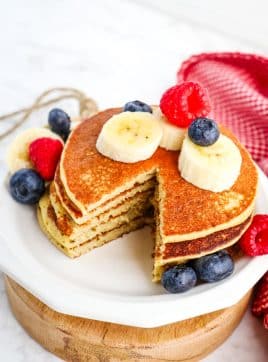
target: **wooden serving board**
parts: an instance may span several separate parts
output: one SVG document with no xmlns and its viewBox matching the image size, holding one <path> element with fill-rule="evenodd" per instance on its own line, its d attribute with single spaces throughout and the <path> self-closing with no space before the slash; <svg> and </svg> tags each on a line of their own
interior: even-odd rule
<svg viewBox="0 0 268 362">
<path fill-rule="evenodd" d="M 239 323 L 248 305 L 251 291 L 237 304 L 229 308 L 180 322 L 161 327 L 148 329 L 119 325 L 80 318 L 59 313 L 51 309 L 12 280 L 6 276 L 5 280 L 7 293 L 12 310 L 16 318 L 29 334 L 46 349 L 65 360 L 74 362 L 83 361 L 99 361 L 106 362 L 129 361 L 199 361 L 225 341 Z"/>
</svg>

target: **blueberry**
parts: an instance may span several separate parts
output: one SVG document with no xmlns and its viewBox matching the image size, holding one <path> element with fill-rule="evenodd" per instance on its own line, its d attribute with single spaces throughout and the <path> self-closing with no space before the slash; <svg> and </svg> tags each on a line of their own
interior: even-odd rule
<svg viewBox="0 0 268 362">
<path fill-rule="evenodd" d="M 234 269 L 234 263 L 231 257 L 227 252 L 223 250 L 210 255 L 207 255 L 193 261 L 192 265 L 196 272 L 197 276 L 201 281 L 208 282 L 216 282 L 226 278 L 231 275 Z"/>
<path fill-rule="evenodd" d="M 194 287 L 197 281 L 197 277 L 195 272 L 194 269 L 188 266 L 180 265 L 169 268 L 162 275 L 161 283 L 168 292 L 173 293 L 181 293 L 186 291 Z"/>
<path fill-rule="evenodd" d="M 70 132 L 70 125 L 71 123 L 70 118 L 67 113 L 60 109 L 56 108 L 54 108 L 49 112 L 48 121 L 50 127 L 53 132 L 59 135 L 65 140 L 66 140 Z"/>
<path fill-rule="evenodd" d="M 43 194 L 45 190 L 45 185 L 43 180 L 37 172 L 31 169 L 27 169 L 25 168 L 18 171 L 14 173 L 10 179 L 9 184 L 10 192 L 13 198 L 18 202 L 24 204 L 33 204 L 37 203 Z"/>
<path fill-rule="evenodd" d="M 136 101 L 132 101 L 125 104 L 123 109 L 124 111 L 137 112 L 147 112 L 152 113 L 152 108 L 148 105 L 145 103 L 138 100 L 134 100 Z"/>
<path fill-rule="evenodd" d="M 201 146 L 208 146 L 213 144 L 218 140 L 220 133 L 216 122 L 210 119 L 206 118 L 197 118 L 197 119 L 193 121 L 190 125 L 188 130 L 188 134 L 193 143 L 194 143 Z"/>
</svg>

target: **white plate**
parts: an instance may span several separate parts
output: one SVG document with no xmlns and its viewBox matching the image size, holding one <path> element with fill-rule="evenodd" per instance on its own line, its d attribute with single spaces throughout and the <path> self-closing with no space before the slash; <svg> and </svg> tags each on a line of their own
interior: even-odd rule
<svg viewBox="0 0 268 362">
<path fill-rule="evenodd" d="M 200 315 L 227 307 L 239 301 L 246 292 L 251 288 L 268 268 L 268 255 L 255 258 L 244 258 L 236 262 L 234 274 L 222 282 L 211 284 L 200 285 L 183 294 L 172 295 L 165 292 L 160 284 L 153 284 L 151 280 L 152 260 L 151 255 L 153 248 L 149 227 L 122 237 L 75 260 L 71 260 L 57 250 L 47 239 L 40 230 L 37 222 L 34 208 L 20 205 L 12 200 L 3 181 L 0 187 L 0 267 L 7 274 L 53 309 L 66 314 L 110 322 L 142 327 L 155 327 Z M 268 213 L 268 180 L 260 170 L 260 179 L 256 213 Z M 6 171 L 1 168 L 2 175 Z"/>
</svg>

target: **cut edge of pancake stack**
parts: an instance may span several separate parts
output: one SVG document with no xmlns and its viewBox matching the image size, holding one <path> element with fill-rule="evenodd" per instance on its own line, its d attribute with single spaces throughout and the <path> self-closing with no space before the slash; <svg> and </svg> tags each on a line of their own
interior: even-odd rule
<svg viewBox="0 0 268 362">
<path fill-rule="evenodd" d="M 155 212 L 155 220 L 156 224 L 155 229 L 155 247 L 154 256 L 153 279 L 154 283 L 160 281 L 162 274 L 168 267 L 186 263 L 191 260 L 199 258 L 203 256 L 208 255 L 227 248 L 233 246 L 241 237 L 250 225 L 252 220 L 254 209 L 254 201 L 241 217 L 240 223 L 229 227 L 226 224 L 225 228 L 218 231 L 207 231 L 206 236 L 193 238 L 188 240 L 175 242 L 165 241 L 165 236 L 161 233 L 159 203 L 161 205 L 161 197 L 158 196 L 158 201 L 154 202 Z"/>
<path fill-rule="evenodd" d="M 155 185 L 155 180 L 153 179 L 140 184 L 136 184 L 131 188 L 123 191 L 100 206 L 87 214 L 88 221 L 82 224 L 78 224 L 68 213 L 61 202 L 61 200 L 56 191 L 54 183 L 51 184 L 49 192 L 45 194 L 39 202 L 38 217 L 43 229 L 56 246 L 68 256 L 72 258 L 77 257 L 91 250 L 134 230 L 153 223 L 152 213 L 150 200 L 153 196 Z"/>
<path fill-rule="evenodd" d="M 229 247 L 237 242 L 249 226 L 253 215 L 257 184 L 257 174 L 253 161 L 238 141 L 234 141 L 240 150 L 243 150 L 254 173 L 252 183 L 254 187 L 251 191 L 251 199 L 249 203 L 232 217 L 232 209 L 228 210 L 228 221 L 213 225 L 209 228 L 196 232 L 172 234 L 166 234 L 163 229 L 163 224 L 168 221 L 163 219 L 165 191 L 164 183 L 159 172 L 157 163 L 153 163 L 116 188 L 111 187 L 110 192 L 104 192 L 100 198 L 89 204 L 84 204 L 73 193 L 68 184 L 68 179 L 63 162 L 66 150 L 74 135 L 82 126 L 78 126 L 70 136 L 64 150 L 53 181 L 45 195 L 41 199 L 38 206 L 38 218 L 41 228 L 56 247 L 68 256 L 72 258 L 81 256 L 89 251 L 123 235 L 147 225 L 151 225 L 154 233 L 155 243 L 153 277 L 153 281 L 159 281 L 163 272 L 167 267 L 184 263 L 189 260 L 201 257 Z M 146 160 L 145 155 L 137 154 L 141 158 L 131 162 L 124 145 L 118 139 L 112 146 L 105 137 L 104 130 L 108 134 L 107 124 L 117 116 L 124 115 L 124 128 L 128 117 L 133 118 L 134 112 L 125 112 L 116 109 L 101 112 L 101 131 L 95 138 L 97 151 L 94 144 L 89 152 L 97 153 L 103 158 L 107 157 L 121 164 L 133 163 L 134 168 L 136 162 Z M 147 159 L 153 159 L 153 155 L 159 147 L 166 148 L 165 153 L 174 155 L 173 151 L 177 151 L 182 147 L 186 148 L 188 140 L 186 135 L 186 129 L 163 124 L 163 118 L 161 124 L 162 129 L 161 138 L 157 132 L 153 135 L 157 140 L 154 147 Z M 241 166 L 237 160 L 237 169 L 234 174 L 230 173 L 229 178 L 219 169 L 218 179 L 220 183 L 215 185 L 215 190 L 203 187 L 200 173 L 196 178 L 196 183 L 186 163 L 178 166 L 183 178 L 190 183 L 201 189 L 210 190 L 217 193 L 230 188 L 238 177 Z M 219 190 L 222 175 L 224 185 L 231 184 L 227 187 Z M 175 146 L 174 136 L 181 139 L 180 144 Z M 172 146 L 167 148 L 167 138 Z M 104 124 L 102 121 L 105 115 L 108 111 Z M 182 160 L 183 150 L 179 153 Z M 235 195 L 233 202 L 238 202 Z M 122 147 L 121 154 L 117 150 Z M 166 145 L 160 144 L 160 139 Z M 98 142 L 102 136 L 102 143 Z M 98 115 L 93 118 L 98 120 Z M 85 179 L 85 185 L 89 183 Z M 226 159 L 231 156 L 227 154 Z M 111 150 L 111 156 L 108 155 Z"/>
</svg>

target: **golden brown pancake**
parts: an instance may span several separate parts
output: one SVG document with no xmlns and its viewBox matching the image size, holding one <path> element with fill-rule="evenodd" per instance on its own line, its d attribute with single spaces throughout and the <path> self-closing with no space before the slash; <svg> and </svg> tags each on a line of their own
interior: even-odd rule
<svg viewBox="0 0 268 362">
<path fill-rule="evenodd" d="M 50 196 L 51 204 L 55 211 L 56 219 L 48 218 L 42 220 L 43 226 L 52 237 L 56 243 L 69 247 L 70 229 L 65 232 L 58 220 L 60 209 L 61 216 L 72 226 L 72 230 L 82 228 L 95 217 L 103 217 L 104 213 L 118 215 L 113 211 L 125 205 L 143 192 L 151 192 L 152 188 L 156 190 L 154 198 L 156 230 L 156 245 L 154 279 L 158 280 L 164 267 L 172 263 L 181 262 L 222 249 L 235 243 L 248 226 L 253 212 L 257 186 L 257 172 L 251 157 L 245 149 L 227 129 L 221 126 L 221 132 L 233 140 L 239 149 L 242 157 L 242 162 L 240 174 L 232 188 L 226 191 L 217 193 L 201 189 L 189 183 L 182 178 L 178 170 L 178 162 L 179 152 L 159 148 L 150 159 L 132 164 L 114 161 L 100 154 L 96 149 L 96 141 L 103 125 L 114 114 L 118 113 L 122 110 L 118 108 L 104 111 L 85 121 L 73 131 L 64 149 L 60 164 L 55 176 L 53 191 L 57 197 L 56 202 Z M 90 242 L 94 247 L 102 245 L 105 241 L 97 243 L 98 234 L 92 239 L 85 234 L 83 237 L 86 242 L 87 248 L 78 238 L 74 237 L 76 252 L 65 252 L 71 256 L 77 256 L 91 249 Z M 128 230 L 133 230 L 145 224 L 142 220 L 144 213 L 144 208 L 138 217 L 133 219 L 137 221 Z M 40 203 L 40 209 L 47 207 Z M 112 219 L 108 217 L 106 221 L 108 224 Z"/>
<path fill-rule="evenodd" d="M 178 152 L 168 151 L 160 147 L 150 159 L 132 164 L 128 164 L 114 161 L 100 154 L 96 149 L 96 141 L 103 124 L 113 115 L 121 111 L 118 109 L 110 109 L 99 114 L 84 122 L 75 129 L 66 145 L 60 164 L 60 177 L 66 193 L 79 210 L 85 213 L 100 206 L 105 202 L 138 182 L 144 182 L 143 177 L 157 177 L 160 198 L 159 203 L 161 209 L 160 214 L 160 226 L 162 235 L 166 237 L 169 242 L 181 240 L 185 240 L 185 233 L 190 240 L 193 234 L 210 232 L 212 228 L 223 229 L 227 226 L 239 224 L 242 213 L 247 212 L 246 218 L 251 214 L 257 187 L 257 172 L 251 157 L 245 149 L 228 130 L 222 128 L 222 133 L 231 138 L 241 151 L 242 163 L 240 175 L 231 189 L 220 193 L 216 193 L 198 188 L 183 179 L 178 170 Z"/>
</svg>

